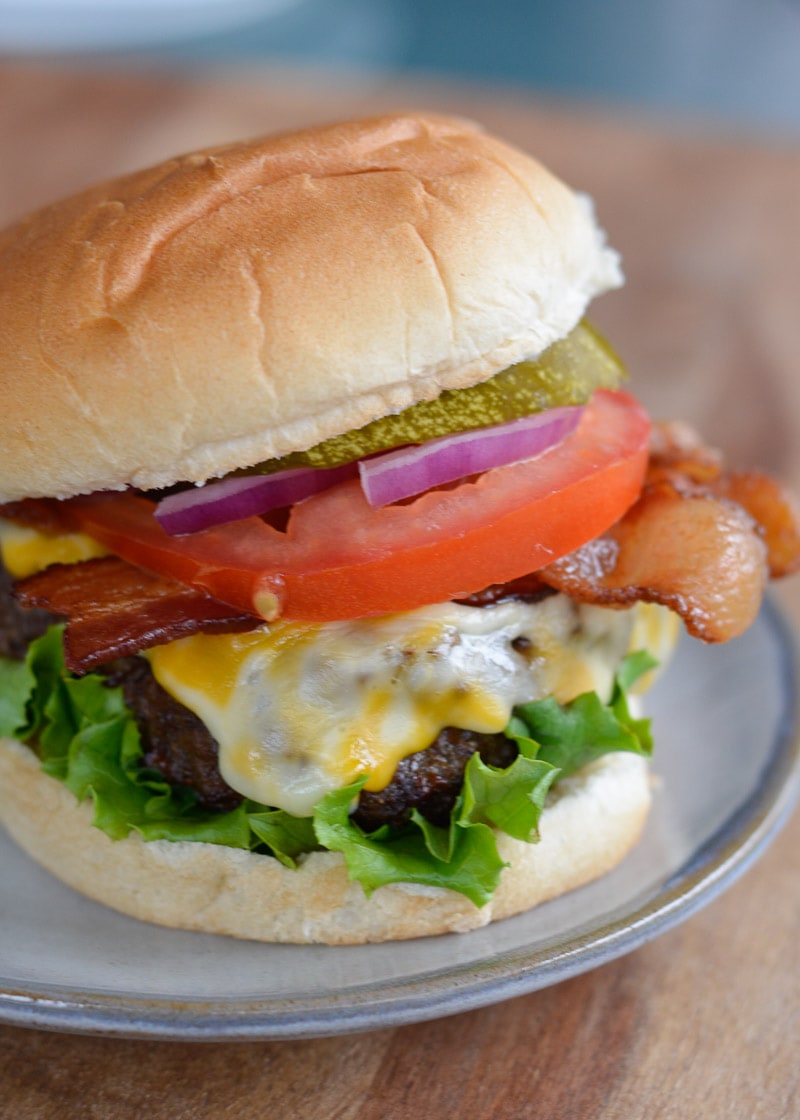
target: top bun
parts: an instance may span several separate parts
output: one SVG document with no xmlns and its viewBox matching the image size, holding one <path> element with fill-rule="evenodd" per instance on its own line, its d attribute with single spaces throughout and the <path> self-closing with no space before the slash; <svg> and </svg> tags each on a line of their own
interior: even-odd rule
<svg viewBox="0 0 800 1120">
<path fill-rule="evenodd" d="M 32 214 L 0 234 L 0 501 L 134 486 L 159 488 L 180 480 L 199 481 L 307 446 L 453 388 L 469 386 L 524 358 L 534 356 L 573 329 L 593 296 L 620 282 L 617 259 L 593 220 L 590 206 L 532 159 L 461 119 L 404 114 L 333 125 L 194 153 L 100 185 Z"/>
</svg>

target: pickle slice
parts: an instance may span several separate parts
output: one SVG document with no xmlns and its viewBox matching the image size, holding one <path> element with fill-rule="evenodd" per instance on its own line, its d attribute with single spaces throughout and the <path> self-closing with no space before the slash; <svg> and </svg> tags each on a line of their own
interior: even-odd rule
<svg viewBox="0 0 800 1120">
<path fill-rule="evenodd" d="M 596 388 L 617 388 L 625 373 L 623 365 L 603 336 L 584 319 L 565 339 L 557 341 L 536 359 L 515 364 L 486 381 L 465 389 L 445 390 L 434 400 L 419 402 L 396 414 L 380 417 L 361 428 L 330 438 L 309 449 L 259 464 L 240 473 L 271 473 L 278 470 L 302 467 L 334 467 L 377 452 L 454 433 L 498 424 L 553 407 L 585 403 Z"/>
</svg>

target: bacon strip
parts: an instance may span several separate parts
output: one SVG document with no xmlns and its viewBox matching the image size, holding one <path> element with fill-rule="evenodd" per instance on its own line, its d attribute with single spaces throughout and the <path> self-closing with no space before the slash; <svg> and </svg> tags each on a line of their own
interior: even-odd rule
<svg viewBox="0 0 800 1120">
<path fill-rule="evenodd" d="M 542 574 L 547 583 L 579 601 L 614 607 L 626 607 L 638 601 L 661 603 L 681 615 L 690 633 L 709 642 L 724 641 L 743 632 L 758 614 L 767 577 L 766 550 L 750 516 L 736 504 L 707 497 L 688 496 L 663 483 L 645 492 L 637 504 L 608 534 L 549 566 Z"/>
<path fill-rule="evenodd" d="M 725 473 L 720 455 L 704 446 L 690 428 L 680 423 L 655 426 L 647 476 L 641 498 L 623 518 L 603 536 L 542 570 L 542 581 L 582 602 L 621 608 L 640 600 L 663 604 L 681 615 L 690 634 L 709 642 L 724 641 L 743 633 L 758 613 L 767 579 L 786 575 L 800 568 L 800 516 L 790 496 L 776 481 L 757 473 Z"/>
<path fill-rule="evenodd" d="M 194 633 L 245 631 L 257 627 L 262 621 L 167 577 L 150 574 L 116 557 L 110 556 L 67 565 L 57 564 L 16 583 L 13 592 L 25 607 L 41 607 L 68 618 L 64 639 L 66 665 L 73 673 L 82 674 L 103 663 Z"/>
<path fill-rule="evenodd" d="M 753 471 L 743 472 L 727 471 L 720 453 L 705 446 L 695 432 L 683 422 L 673 421 L 654 425 L 651 437 L 651 450 L 644 490 L 664 481 L 683 494 L 705 495 L 733 501 L 747 511 L 756 523 L 767 548 L 770 578 L 781 578 L 800 569 L 800 511 L 794 498 L 781 484 L 769 476 Z"/>
<path fill-rule="evenodd" d="M 775 579 L 790 575 L 800 567 L 800 513 L 791 495 L 775 480 L 757 472 L 738 473 L 734 472 L 720 478 L 712 489 L 720 498 L 728 498 L 746 510 L 758 525 L 767 550 L 770 578 Z"/>
</svg>

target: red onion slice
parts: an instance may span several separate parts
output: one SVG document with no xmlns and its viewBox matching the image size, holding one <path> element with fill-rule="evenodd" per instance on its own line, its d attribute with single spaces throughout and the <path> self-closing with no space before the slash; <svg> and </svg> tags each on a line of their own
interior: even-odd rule
<svg viewBox="0 0 800 1120">
<path fill-rule="evenodd" d="M 357 464 L 351 463 L 328 469 L 304 468 L 279 472 L 272 475 L 243 476 L 225 479 L 173 494 L 161 500 L 155 511 L 155 517 L 166 532 L 173 536 L 188 534 L 219 525 L 244 519 L 293 504 L 357 475 Z"/>
<path fill-rule="evenodd" d="M 301 468 L 272 474 L 229 478 L 170 495 L 159 502 L 154 515 L 164 530 L 172 536 L 185 535 L 289 506 L 360 474 L 362 487 L 369 503 L 374 507 L 386 505 L 467 476 L 535 457 L 560 442 L 577 426 L 583 406 L 556 408 L 492 427 L 460 433 L 329 469 Z"/>
<path fill-rule="evenodd" d="M 577 425 L 583 410 L 582 405 L 556 408 L 502 424 L 435 439 L 421 445 L 410 446 L 360 461 L 358 467 L 364 492 L 370 505 L 379 507 L 419 494 L 434 487 L 494 468 L 534 458 L 563 440 Z"/>
</svg>

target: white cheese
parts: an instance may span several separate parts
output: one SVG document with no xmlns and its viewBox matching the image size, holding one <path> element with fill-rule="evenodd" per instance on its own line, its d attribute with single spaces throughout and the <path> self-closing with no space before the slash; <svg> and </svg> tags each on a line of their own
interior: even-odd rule
<svg viewBox="0 0 800 1120">
<path fill-rule="evenodd" d="M 580 607 L 559 594 L 536 604 L 511 601 L 484 608 L 445 603 L 399 615 L 324 624 L 278 622 L 244 635 L 198 635 L 152 649 L 147 654 L 158 682 L 202 719 L 219 744 L 220 771 L 229 785 L 246 797 L 301 815 L 308 815 L 322 795 L 368 773 L 367 789 L 383 789 L 402 758 L 428 746 L 445 726 L 502 732 L 515 704 L 553 694 L 563 700 L 589 688 L 608 694 L 616 665 L 627 649 L 635 612 Z"/>
</svg>

